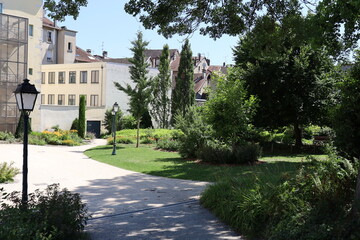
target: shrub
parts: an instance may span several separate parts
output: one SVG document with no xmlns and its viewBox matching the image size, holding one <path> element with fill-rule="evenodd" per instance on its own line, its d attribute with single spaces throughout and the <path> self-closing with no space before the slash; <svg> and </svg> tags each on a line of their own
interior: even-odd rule
<svg viewBox="0 0 360 240">
<path fill-rule="evenodd" d="M 305 240 L 312 239 L 359 239 L 360 235 L 358 216 L 351 216 L 350 211 L 354 197 L 354 192 L 356 184 L 358 164 L 354 164 L 347 160 L 332 154 L 328 160 L 317 161 L 313 159 L 299 171 L 295 178 L 285 179 L 280 184 L 270 184 L 267 179 L 259 178 L 251 185 L 244 185 L 242 179 L 231 179 L 225 182 L 221 182 L 211 186 L 202 194 L 201 201 L 205 207 L 212 209 L 216 215 L 236 229 L 251 237 L 258 237 L 266 239 L 286 240 L 291 239 Z M 220 187 L 222 192 L 218 194 Z"/>
<path fill-rule="evenodd" d="M 8 132 L 0 132 L 0 140 L 1 140 L 5 141 L 10 142 L 10 143 L 15 141 L 15 137 L 12 133 Z"/>
<path fill-rule="evenodd" d="M 188 158 L 192 158 L 196 157 L 196 153 L 205 143 L 205 142 L 211 138 L 212 131 L 210 125 L 206 124 L 204 118 L 202 114 L 202 109 L 198 107 L 192 106 L 194 107 L 190 107 L 185 116 L 177 115 L 175 118 L 176 124 L 176 128 L 182 131 L 184 133 L 178 138 L 179 144 L 179 152 L 182 157 Z"/>
<path fill-rule="evenodd" d="M 156 146 L 157 149 L 161 149 L 169 151 L 178 151 L 179 149 L 179 144 L 177 140 L 167 139 L 161 139 L 157 141 Z"/>
<path fill-rule="evenodd" d="M 134 137 L 118 136 L 116 138 L 116 143 L 123 144 L 131 144 L 135 143 L 135 139 L 136 140 Z M 107 140 L 107 141 L 109 145 L 113 144 L 113 137 L 109 137 Z"/>
<path fill-rule="evenodd" d="M 144 136 L 146 137 L 142 137 L 140 141 L 140 143 L 145 144 L 152 144 L 156 142 L 155 138 Z"/>
<path fill-rule="evenodd" d="M 75 118 L 72 123 L 70 130 L 78 130 L 78 126 L 79 122 L 78 123 L 78 118 Z"/>
<path fill-rule="evenodd" d="M 261 147 L 257 144 L 249 143 L 242 146 L 236 147 L 235 148 L 233 151 L 234 159 L 235 163 L 239 164 L 240 163 L 253 163 L 257 161 L 260 158 L 262 151 Z"/>
<path fill-rule="evenodd" d="M 127 116 L 123 116 L 120 120 L 120 129 L 135 129 L 137 128 L 136 123 L 136 119 L 131 115 L 125 115 Z"/>
<path fill-rule="evenodd" d="M 87 132 L 85 138 L 89 140 L 95 139 L 96 137 L 95 133 L 91 132 Z"/>
<path fill-rule="evenodd" d="M 230 147 L 223 144 L 216 143 L 211 141 L 212 142 L 207 142 L 204 146 L 200 147 L 196 154 L 198 158 L 205 162 L 218 163 L 233 163 L 234 161 L 234 156 Z"/>
<path fill-rule="evenodd" d="M 55 240 L 82 239 L 84 228 L 90 216 L 87 212 L 86 204 L 82 203 L 79 193 L 74 194 L 65 189 L 60 191 L 58 184 L 54 184 L 47 187 L 44 193 L 36 189 L 35 193 L 29 194 L 29 199 L 27 208 L 21 207 L 21 201 L 19 192 L 14 192 L 7 197 L 7 200 L 11 201 L 12 205 L 3 204 L 0 213 L 0 239 L 9 240 L 35 240 L 40 239 Z"/>
<path fill-rule="evenodd" d="M 13 181 L 13 178 L 19 173 L 19 169 L 14 167 L 13 168 L 13 163 L 8 164 L 7 162 L 2 162 L 4 163 L 0 163 L 0 183 L 3 183 L 9 181 Z"/>
<path fill-rule="evenodd" d="M 112 131 L 112 124 L 114 116 L 112 114 L 112 109 L 107 109 L 109 110 L 106 110 L 104 119 L 103 124 L 103 125 L 107 131 L 107 132 L 109 135 Z M 121 119 L 123 115 L 122 110 L 121 112 L 120 108 L 116 114 L 116 131 L 118 131 L 122 129 Z"/>
<path fill-rule="evenodd" d="M 261 147 L 256 144 L 251 144 L 249 143 L 245 145 L 232 148 L 224 144 L 217 142 L 209 141 L 202 147 L 198 151 L 196 156 L 205 162 L 219 163 L 234 164 L 253 163 L 257 161 L 261 154 Z"/>
</svg>

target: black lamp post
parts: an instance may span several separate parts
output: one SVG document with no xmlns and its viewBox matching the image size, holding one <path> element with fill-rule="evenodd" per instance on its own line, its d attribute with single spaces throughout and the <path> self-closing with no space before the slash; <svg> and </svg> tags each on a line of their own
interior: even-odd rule
<svg viewBox="0 0 360 240">
<path fill-rule="evenodd" d="M 113 150 L 112 155 L 116 155 L 116 115 L 119 109 L 119 106 L 116 101 L 113 106 L 112 112 L 113 118 L 112 124 L 113 140 Z"/>
<path fill-rule="evenodd" d="M 16 99 L 17 105 L 19 109 L 22 113 L 24 118 L 24 128 L 23 151 L 23 175 L 22 198 L 22 204 L 26 206 L 28 201 L 28 192 L 27 194 L 28 186 L 28 131 L 28 127 L 29 115 L 31 111 L 33 111 L 37 97 L 39 93 L 36 89 L 34 85 L 29 83 L 30 80 L 24 79 L 23 83 L 18 85 L 14 92 Z"/>
</svg>

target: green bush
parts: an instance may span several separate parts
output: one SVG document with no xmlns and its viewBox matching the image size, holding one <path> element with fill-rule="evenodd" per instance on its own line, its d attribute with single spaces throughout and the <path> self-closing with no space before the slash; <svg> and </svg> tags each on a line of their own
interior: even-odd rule
<svg viewBox="0 0 360 240">
<path fill-rule="evenodd" d="M 123 116 L 120 120 L 120 129 L 135 129 L 137 128 L 136 121 L 135 117 L 134 117 L 131 115 L 125 115 L 127 116 Z"/>
<path fill-rule="evenodd" d="M 144 138 L 143 136 L 140 140 L 140 143 L 145 144 L 152 144 L 156 143 L 156 142 L 155 138 L 150 137 L 146 136 Z"/>
<path fill-rule="evenodd" d="M 54 184 L 47 187 L 44 193 L 36 189 L 35 193 L 29 194 L 29 199 L 27 209 L 21 206 L 20 192 L 12 192 L 7 198 L 13 204 L 2 204 L 2 208 L 0 211 L 0 239 L 9 240 L 36 240 L 40 239 L 53 240 L 84 239 L 83 230 L 90 216 L 87 212 L 86 204 L 82 203 L 79 193 L 74 194 L 65 189 L 60 191 L 58 184 Z"/>
<path fill-rule="evenodd" d="M 178 151 L 179 149 L 179 144 L 177 140 L 167 139 L 159 139 L 156 144 L 156 148 L 159 149 L 170 151 Z"/>
<path fill-rule="evenodd" d="M 13 178 L 19 173 L 19 169 L 14 167 L 13 168 L 13 163 L 8 164 L 7 162 L 2 162 L 4 163 L 0 163 L 0 183 L 8 182 L 9 181 L 13 181 Z"/>
<path fill-rule="evenodd" d="M 78 131 L 78 125 L 79 123 L 78 118 L 75 118 L 72 123 L 70 130 L 74 130 Z"/>
<path fill-rule="evenodd" d="M 323 239 L 329 240 L 336 239 L 360 239 L 360 222 L 357 216 L 353 216 L 350 211 L 353 202 L 357 176 L 358 165 L 335 155 L 331 154 L 328 160 L 317 161 L 313 159 L 299 171 L 295 178 L 284 178 L 280 184 L 271 184 L 266 179 L 260 178 L 250 185 L 244 183 L 242 179 L 236 179 L 232 178 L 226 181 L 214 184 L 206 189 L 201 198 L 202 204 L 213 211 L 219 217 L 236 229 L 251 237 L 273 240 L 298 239 L 296 240 Z"/>
<path fill-rule="evenodd" d="M 197 151 L 197 157 L 204 161 L 204 162 L 234 164 L 253 163 L 257 161 L 261 154 L 261 147 L 256 144 L 251 144 L 249 143 L 245 145 L 241 146 L 234 147 L 233 149 L 229 146 L 217 142 L 209 141 Z"/>
<path fill-rule="evenodd" d="M 248 144 L 241 146 L 235 147 L 235 149 L 233 151 L 234 158 L 235 162 L 233 162 L 239 164 L 242 163 L 253 163 L 257 161 L 260 158 L 262 151 L 261 147 L 257 144 L 249 143 Z"/>
<path fill-rule="evenodd" d="M 205 162 L 218 163 L 220 164 L 225 163 L 234 163 L 234 156 L 230 147 L 223 144 L 221 144 L 210 141 L 206 143 L 206 144 L 199 148 L 196 154 L 198 158 Z"/>
<path fill-rule="evenodd" d="M 106 110 L 104 119 L 103 124 L 105 128 L 106 129 L 108 134 L 111 134 L 112 132 L 112 125 L 114 116 L 112 114 L 112 109 L 107 109 L 109 110 Z M 121 120 L 123 115 L 122 110 L 121 112 L 120 108 L 116 114 L 116 131 L 118 131 L 122 129 L 122 124 Z"/>
<path fill-rule="evenodd" d="M 5 141 L 11 143 L 15 141 L 15 137 L 12 133 L 8 132 L 0 132 L 0 140 Z"/>
<path fill-rule="evenodd" d="M 202 109 L 196 106 L 189 108 L 185 116 L 177 115 L 175 118 L 176 124 L 176 128 L 182 131 L 184 133 L 178 138 L 179 144 L 179 152 L 182 157 L 189 158 L 195 158 L 198 150 L 203 147 L 206 141 L 211 139 L 212 130 L 210 126 L 206 123 L 202 113 Z"/>
</svg>

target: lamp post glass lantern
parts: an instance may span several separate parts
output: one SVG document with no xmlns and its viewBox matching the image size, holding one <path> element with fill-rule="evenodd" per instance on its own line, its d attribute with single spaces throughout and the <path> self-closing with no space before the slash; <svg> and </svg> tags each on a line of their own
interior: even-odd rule
<svg viewBox="0 0 360 240">
<path fill-rule="evenodd" d="M 31 111 L 33 111 L 37 97 L 40 92 L 38 92 L 33 84 L 30 84 L 28 79 L 24 79 L 23 83 L 18 85 L 14 92 L 18 108 L 21 111 L 24 118 L 23 153 L 23 175 L 22 198 L 22 204 L 27 206 L 28 198 L 28 192 L 27 194 L 28 186 L 28 129 L 29 115 Z"/>
<path fill-rule="evenodd" d="M 113 106 L 112 112 L 113 118 L 112 124 L 113 140 L 113 150 L 112 155 L 116 155 L 116 115 L 119 109 L 119 106 L 117 102 L 115 102 Z"/>
</svg>

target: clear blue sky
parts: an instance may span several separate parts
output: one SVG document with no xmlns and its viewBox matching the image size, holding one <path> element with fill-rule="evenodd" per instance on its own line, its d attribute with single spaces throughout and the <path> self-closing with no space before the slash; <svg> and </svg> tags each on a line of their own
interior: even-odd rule
<svg viewBox="0 0 360 240">
<path fill-rule="evenodd" d="M 77 31 L 77 46 L 86 49 L 91 49 L 93 53 L 100 55 L 103 49 L 108 51 L 108 56 L 115 58 L 132 57 L 130 49 L 131 45 L 130 41 L 135 39 L 137 31 L 142 31 L 144 35 L 144 39 L 150 42 L 148 49 L 162 49 L 163 45 L 167 43 L 171 49 L 177 48 L 180 52 L 185 36 L 175 36 L 170 39 L 166 39 L 158 34 L 156 30 L 144 30 L 141 23 L 137 19 L 128 14 L 124 10 L 125 0 L 88 0 L 88 6 L 81 8 L 80 14 L 75 22 L 72 17 L 67 17 L 66 21 L 56 23 L 60 26 L 65 26 L 69 29 Z M 233 63 L 233 55 L 232 48 L 238 43 L 238 37 L 223 36 L 222 38 L 215 41 L 206 36 L 202 36 L 197 32 L 190 37 L 191 48 L 194 56 L 200 53 L 211 60 L 211 65 L 222 65 L 224 61 L 228 64 Z"/>
</svg>

